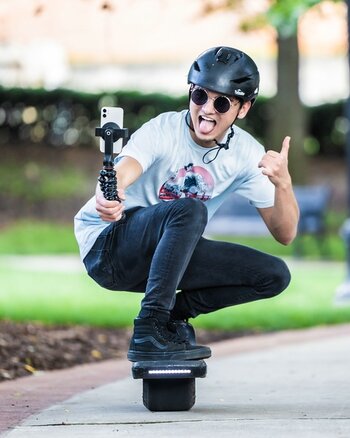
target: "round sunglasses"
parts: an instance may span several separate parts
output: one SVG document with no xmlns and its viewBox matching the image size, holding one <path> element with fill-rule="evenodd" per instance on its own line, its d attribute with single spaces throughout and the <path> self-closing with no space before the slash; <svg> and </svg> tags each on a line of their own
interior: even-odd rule
<svg viewBox="0 0 350 438">
<path fill-rule="evenodd" d="M 205 89 L 201 88 L 194 88 L 191 93 L 191 99 L 194 104 L 201 106 L 207 103 L 208 99 L 213 100 L 214 109 L 220 114 L 226 113 L 230 109 L 232 105 L 237 105 L 237 102 L 232 102 L 227 96 L 221 95 L 214 97 L 210 97 Z"/>
</svg>

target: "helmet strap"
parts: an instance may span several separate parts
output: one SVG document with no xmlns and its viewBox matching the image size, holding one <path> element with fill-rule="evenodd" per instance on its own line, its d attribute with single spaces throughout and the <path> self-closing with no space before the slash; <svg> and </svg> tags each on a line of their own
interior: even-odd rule
<svg viewBox="0 0 350 438">
<path fill-rule="evenodd" d="M 219 153 L 222 149 L 228 150 L 230 141 L 234 134 L 233 126 L 234 122 L 233 122 L 230 127 L 230 132 L 227 136 L 226 142 L 224 143 L 219 143 L 215 138 L 214 140 L 216 145 L 218 145 L 214 148 L 213 148 L 206 152 L 202 158 L 202 160 L 204 164 L 208 164 L 214 161 L 217 157 Z M 213 158 L 209 159 L 209 154 L 212 154 L 210 153 L 214 153 L 214 154 Z"/>
<path fill-rule="evenodd" d="M 225 150 L 229 149 L 229 143 L 234 134 L 233 125 L 234 122 L 233 122 L 230 127 L 230 132 L 227 136 L 226 142 L 224 143 L 219 143 L 215 138 L 214 140 L 215 144 L 221 149 L 224 148 Z"/>
<path fill-rule="evenodd" d="M 234 133 L 233 126 L 236 120 L 237 119 L 235 119 L 230 126 L 230 131 L 228 135 L 225 143 L 219 143 L 215 138 L 214 141 L 217 146 L 207 151 L 202 158 L 202 160 L 204 164 L 208 164 L 215 160 L 222 149 L 228 150 L 230 141 L 234 135 Z M 194 132 L 194 130 L 189 120 L 190 118 L 190 111 L 188 110 L 185 117 L 185 121 L 188 128 Z M 211 159 L 209 159 L 209 154 L 213 153 L 214 151 L 214 157 Z"/>
<path fill-rule="evenodd" d="M 186 124 L 191 131 L 192 129 L 193 133 L 194 131 L 193 127 L 192 127 L 190 122 L 189 119 L 191 120 L 190 111 L 188 110 L 186 114 L 185 119 Z"/>
</svg>

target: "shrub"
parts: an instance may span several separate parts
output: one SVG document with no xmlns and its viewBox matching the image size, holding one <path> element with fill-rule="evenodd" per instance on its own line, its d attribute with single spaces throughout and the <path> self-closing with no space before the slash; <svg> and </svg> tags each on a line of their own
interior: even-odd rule
<svg viewBox="0 0 350 438">
<path fill-rule="evenodd" d="M 0 87 L 0 146 L 42 143 L 53 147 L 86 146 L 94 145 L 97 141 L 94 134 L 95 127 L 99 126 L 99 111 L 102 106 L 120 106 L 124 108 L 125 114 L 124 126 L 128 127 L 130 135 L 146 121 L 162 112 L 173 110 L 177 111 L 187 108 L 189 96 L 173 97 L 158 93 L 146 94 L 134 91 L 121 91 L 113 93 L 91 94 L 62 89 L 48 91 L 41 89 L 6 89 Z M 345 137 L 348 127 L 344 114 L 344 101 L 306 108 L 309 136 L 305 142 L 306 151 L 313 154 L 334 155 L 343 155 L 345 148 Z M 266 137 L 269 113 L 268 109 L 269 99 L 260 96 L 247 118 L 238 123 L 263 143 L 267 144 Z"/>
</svg>

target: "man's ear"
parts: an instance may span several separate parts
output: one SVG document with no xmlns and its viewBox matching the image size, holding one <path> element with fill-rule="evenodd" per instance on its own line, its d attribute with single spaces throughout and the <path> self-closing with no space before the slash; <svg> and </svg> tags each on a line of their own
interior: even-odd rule
<svg viewBox="0 0 350 438">
<path fill-rule="evenodd" d="M 250 101 L 246 102 L 244 102 L 239 111 L 237 117 L 239 119 L 243 119 L 246 115 L 251 107 L 252 106 Z"/>
</svg>

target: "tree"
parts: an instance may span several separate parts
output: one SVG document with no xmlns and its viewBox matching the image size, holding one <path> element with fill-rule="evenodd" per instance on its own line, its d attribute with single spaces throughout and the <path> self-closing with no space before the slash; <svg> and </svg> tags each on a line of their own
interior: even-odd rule
<svg viewBox="0 0 350 438">
<path fill-rule="evenodd" d="M 306 129 L 306 122 L 304 109 L 299 96 L 299 60 L 298 37 L 298 27 L 299 21 L 306 11 L 324 0 L 272 0 L 266 14 L 254 17 L 241 23 L 242 29 L 247 31 L 271 24 L 276 29 L 277 57 L 277 93 L 271 100 L 269 111 L 269 121 L 268 134 L 269 142 L 268 147 L 279 150 L 283 139 L 287 134 L 292 137 L 290 153 L 290 168 L 294 182 L 301 184 L 306 182 L 307 170 L 307 159 L 304 153 L 304 141 L 307 134 Z M 239 0 L 225 0 L 220 4 L 220 9 L 232 10 L 238 6 Z M 208 13 L 218 10 L 216 6 L 209 7 L 210 0 L 207 0 L 204 12 Z"/>
<path fill-rule="evenodd" d="M 299 59 L 298 36 L 298 26 L 300 18 L 306 11 L 317 4 L 321 0 L 275 0 L 270 7 L 267 14 L 268 21 L 276 29 L 278 54 L 277 59 L 277 93 L 271 101 L 270 113 L 271 117 L 269 127 L 269 138 L 272 147 L 277 148 L 286 134 L 292 136 L 292 146 L 290 150 L 290 169 L 294 182 L 305 183 L 307 174 L 307 159 L 304 153 L 304 140 L 307 134 L 306 129 L 306 118 L 304 108 L 301 102 L 299 92 Z"/>
</svg>

